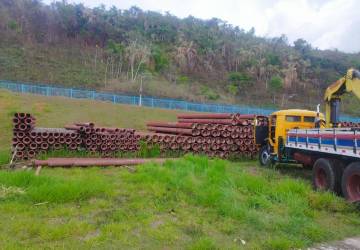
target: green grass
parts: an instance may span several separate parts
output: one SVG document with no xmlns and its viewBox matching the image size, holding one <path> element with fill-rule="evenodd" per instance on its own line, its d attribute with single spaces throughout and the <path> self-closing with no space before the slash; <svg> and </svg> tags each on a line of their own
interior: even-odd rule
<svg viewBox="0 0 360 250">
<path fill-rule="evenodd" d="M 278 171 L 253 168 L 253 162 L 233 163 L 221 160 L 210 160 L 205 157 L 187 155 L 182 159 L 167 162 L 162 166 L 151 163 L 141 166 L 133 173 L 121 168 L 51 169 L 44 169 L 41 176 L 35 176 L 30 172 L 0 172 L 0 183 L 9 190 L 8 195 L 0 196 L 0 244 L 4 249 L 23 248 L 33 249 L 46 248 L 86 249 L 90 248 L 103 249 L 113 248 L 120 249 L 156 249 L 163 248 L 178 249 L 279 249 L 304 248 L 318 242 L 333 240 L 360 233 L 360 225 L 359 212 L 340 198 L 328 193 L 315 193 L 306 181 L 283 176 Z"/>
<path fill-rule="evenodd" d="M 303 248 L 319 242 L 334 240 L 360 234 L 359 211 L 342 199 L 329 193 L 319 193 L 312 191 L 308 178 L 310 172 L 291 166 L 283 166 L 276 169 L 258 169 L 256 162 L 247 160 L 237 161 L 210 160 L 201 156 L 186 156 L 179 160 L 166 162 L 163 166 L 155 164 L 148 164 L 138 167 L 136 173 L 120 168 L 101 168 L 43 169 L 40 176 L 35 176 L 33 171 L 0 171 L 0 245 L 2 249 L 37 249 L 41 248 L 82 249 L 136 249 L 140 248 L 151 249 L 167 248 L 172 249 L 280 249 Z M 145 108 L 84 100 L 72 100 L 59 97 L 51 98 L 40 96 L 14 94 L 0 89 L 0 164 L 8 163 L 9 157 L 12 124 L 11 119 L 14 112 L 31 112 L 37 117 L 38 127 L 58 127 L 77 121 L 92 121 L 103 126 L 131 127 L 144 130 L 146 121 L 155 120 L 174 121 L 178 111 Z M 138 156 L 147 157 L 157 156 L 159 151 L 143 146 Z M 78 156 L 62 150 L 41 157 L 58 156 Z M 133 155 L 120 155 L 128 157 Z"/>
<path fill-rule="evenodd" d="M 36 176 L 31 172 L 15 172 L 17 173 L 3 171 L 0 175 L 0 182 L 2 186 L 9 187 L 16 187 L 26 191 L 26 195 L 20 195 L 18 200 L 25 203 L 38 203 L 45 202 L 58 203 L 77 202 L 91 198 L 100 195 L 104 197 L 107 193 L 111 192 L 110 186 L 108 184 L 104 179 L 99 177 L 97 171 L 87 171 L 86 175 L 81 175 L 65 179 L 54 176 Z M 3 197 L 12 201 L 13 195 Z"/>
</svg>

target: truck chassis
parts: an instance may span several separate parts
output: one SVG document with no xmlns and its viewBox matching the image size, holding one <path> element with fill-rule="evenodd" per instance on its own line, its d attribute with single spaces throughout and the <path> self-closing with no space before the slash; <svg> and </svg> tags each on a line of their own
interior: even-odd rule
<svg viewBox="0 0 360 250">
<path fill-rule="evenodd" d="M 293 129 L 288 131 L 286 135 L 287 137 L 285 147 L 285 151 L 288 157 L 293 159 L 305 166 L 312 166 L 313 172 L 313 186 L 317 189 L 329 190 L 344 195 L 349 201 L 354 202 L 360 201 L 360 129 L 348 128 L 334 128 L 332 129 Z"/>
</svg>

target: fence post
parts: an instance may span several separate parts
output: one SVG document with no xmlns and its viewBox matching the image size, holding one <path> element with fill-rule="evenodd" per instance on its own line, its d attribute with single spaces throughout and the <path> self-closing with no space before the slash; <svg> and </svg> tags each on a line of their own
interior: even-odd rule
<svg viewBox="0 0 360 250">
<path fill-rule="evenodd" d="M 46 89 L 46 96 L 49 96 L 50 94 L 50 87 L 47 86 Z"/>
<path fill-rule="evenodd" d="M 73 98 L 73 89 L 71 87 L 70 92 L 70 98 Z"/>
<path fill-rule="evenodd" d="M 151 98 L 151 107 L 154 107 L 154 98 Z"/>
<path fill-rule="evenodd" d="M 24 93 L 24 84 L 21 84 L 21 93 Z"/>
<path fill-rule="evenodd" d="M 95 91 L 92 91 L 92 98 L 94 101 L 95 97 Z"/>
<path fill-rule="evenodd" d="M 113 95 L 113 103 L 117 103 L 115 102 L 116 98 L 115 95 Z"/>
</svg>

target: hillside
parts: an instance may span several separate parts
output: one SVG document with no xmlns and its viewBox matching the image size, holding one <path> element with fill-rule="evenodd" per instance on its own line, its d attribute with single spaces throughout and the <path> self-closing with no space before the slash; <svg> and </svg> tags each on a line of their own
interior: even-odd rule
<svg viewBox="0 0 360 250">
<path fill-rule="evenodd" d="M 245 31 L 239 27 L 235 27 L 220 19 L 202 20 L 191 16 L 181 19 L 168 13 L 164 15 L 156 12 L 142 10 L 136 7 L 125 10 L 113 8 L 107 9 L 102 6 L 90 9 L 80 4 L 69 4 L 65 2 L 56 2 L 50 5 L 45 5 L 39 1 L 21 0 L 8 1 L 4 0 L 0 2 L 0 79 L 40 82 L 137 94 L 143 81 L 143 94 L 156 96 L 178 98 L 190 100 L 229 103 L 244 103 L 252 105 L 283 107 L 301 107 L 314 109 L 315 105 L 321 101 L 325 87 L 345 73 L 346 69 L 351 67 L 360 68 L 360 53 L 349 54 L 334 50 L 321 50 L 314 48 L 307 42 L 301 38 L 290 45 L 285 36 L 270 38 L 256 37 L 254 30 Z M 354 108 L 360 103 L 351 98 L 344 106 L 343 110 L 350 114 L 360 114 Z"/>
</svg>

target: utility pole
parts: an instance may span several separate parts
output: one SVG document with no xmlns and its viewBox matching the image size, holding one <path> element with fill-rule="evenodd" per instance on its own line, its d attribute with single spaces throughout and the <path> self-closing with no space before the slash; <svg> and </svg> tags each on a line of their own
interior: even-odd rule
<svg viewBox="0 0 360 250">
<path fill-rule="evenodd" d="M 141 75 L 140 78 L 140 82 L 139 97 L 139 106 L 142 106 L 142 98 L 143 84 L 143 75 Z"/>
</svg>

